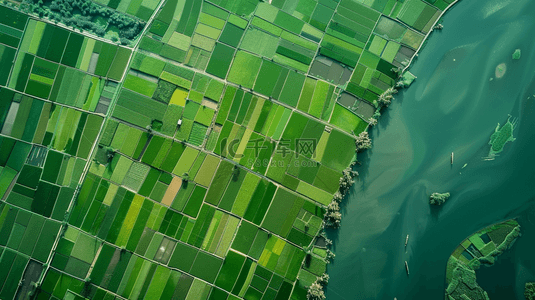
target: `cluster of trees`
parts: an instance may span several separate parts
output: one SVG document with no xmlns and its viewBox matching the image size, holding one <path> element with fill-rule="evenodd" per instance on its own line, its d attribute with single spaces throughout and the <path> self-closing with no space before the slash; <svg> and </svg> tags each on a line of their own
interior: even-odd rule
<svg viewBox="0 0 535 300">
<path fill-rule="evenodd" d="M 472 260 L 468 265 L 471 269 L 475 270 L 479 269 L 482 264 L 489 266 L 495 264 L 496 258 L 500 255 L 511 246 L 516 239 L 521 235 L 520 230 L 520 225 L 511 230 L 508 234 L 503 242 L 499 245 L 492 251 L 485 256 L 480 257 L 476 260 Z"/>
<path fill-rule="evenodd" d="M 307 295 L 307 300 L 321 300 L 325 299 L 325 294 L 323 290 L 327 284 L 329 280 L 329 275 L 324 273 L 324 274 L 316 278 L 315 282 L 311 284 L 308 288 Z M 311 256 L 313 252 L 314 246 L 310 245 L 302 250 L 306 252 L 305 265 L 309 266 L 311 261 Z M 318 237 L 325 239 L 326 247 L 330 247 L 332 245 L 332 241 L 327 236 L 323 227 Z M 326 256 L 323 260 L 327 263 L 329 263 L 334 259 L 335 255 L 333 252 L 326 248 Z"/>
<path fill-rule="evenodd" d="M 127 44 L 133 39 L 139 35 L 145 26 L 145 22 L 97 4 L 89 0 L 54 0 L 50 3 L 45 4 L 42 0 L 26 0 L 21 4 L 21 9 L 26 12 L 38 14 L 42 18 L 48 18 L 53 21 L 60 22 L 78 29 L 82 31 L 85 30 L 92 32 L 98 36 L 103 37 L 106 33 L 109 26 L 116 26 L 119 30 L 119 35 L 123 44 Z M 99 24 L 93 20 L 99 17 L 107 20 L 107 24 Z"/>
<path fill-rule="evenodd" d="M 143 29 L 146 24 L 142 21 L 138 20 L 121 13 L 115 12 L 109 18 L 109 26 L 115 26 L 119 28 L 121 37 L 129 39 L 134 39 Z"/>
<path fill-rule="evenodd" d="M 379 105 L 374 114 L 368 120 L 368 125 L 373 126 L 377 125 L 378 119 L 381 115 L 381 109 L 384 107 L 388 107 L 394 99 L 393 95 L 398 93 L 398 92 L 397 88 L 405 86 L 403 85 L 405 84 L 399 84 L 400 81 L 402 83 L 403 83 L 401 79 L 402 73 L 402 69 L 398 67 L 399 68 L 391 69 L 398 74 L 399 80 L 400 80 L 396 86 L 397 87 L 392 87 L 388 89 L 382 94 L 378 97 L 377 101 Z"/>
<path fill-rule="evenodd" d="M 395 86 L 390 88 L 385 91 L 378 97 L 377 101 L 379 105 L 372 117 L 368 118 L 368 125 L 375 126 L 379 117 L 381 116 L 381 111 L 383 107 L 388 107 L 394 99 L 393 95 L 398 94 L 398 89 L 403 88 L 406 86 L 403 79 L 404 67 L 395 67 L 390 70 L 395 73 L 397 77 L 397 80 Z M 410 61 L 406 59 L 400 63 L 405 67 L 409 65 Z"/>
<path fill-rule="evenodd" d="M 350 187 L 354 184 L 354 177 L 358 176 L 358 172 L 351 169 L 354 164 L 351 165 L 343 171 L 343 172 L 339 182 L 339 190 L 334 194 L 331 203 L 327 207 L 327 211 L 325 214 L 325 222 L 328 227 L 339 228 L 341 221 L 340 204 L 343 199 L 349 191 Z"/>
<path fill-rule="evenodd" d="M 326 298 L 325 294 L 323 290 L 323 287 L 327 285 L 329 279 L 329 275 L 327 274 L 323 274 L 322 276 L 318 277 L 317 278 L 315 282 L 308 288 L 307 295 L 307 300 L 323 300 Z"/>
<path fill-rule="evenodd" d="M 349 191 L 351 187 L 354 183 L 354 177 L 358 176 L 358 172 L 357 172 L 352 169 L 356 162 L 353 162 L 350 166 L 343 170 L 342 176 L 339 181 L 339 189 L 333 196 L 331 203 L 327 206 L 327 210 L 325 214 L 325 222 L 328 227 L 337 228 L 340 226 L 341 221 L 340 204 Z M 372 147 L 371 139 L 367 131 L 362 131 L 356 138 L 355 145 L 356 143 L 356 151 L 359 152 L 363 150 L 368 149 Z"/>
<path fill-rule="evenodd" d="M 368 132 L 366 131 L 362 131 L 356 138 L 355 143 L 356 147 L 356 151 L 359 152 L 366 149 L 370 149 L 372 146 L 371 137 L 370 139 Z"/>
<path fill-rule="evenodd" d="M 333 196 L 331 203 L 327 206 L 327 210 L 324 217 L 325 226 L 334 228 L 338 228 L 341 224 L 340 204 L 349 191 L 354 182 L 354 178 L 358 176 L 358 172 L 353 170 L 353 166 L 358 162 L 354 161 L 350 166 L 343 170 L 342 175 L 339 181 L 339 189 Z M 324 274 L 320 277 L 309 287 L 307 295 L 307 300 L 321 300 L 325 299 L 323 288 L 327 283 L 329 278 L 327 274 Z M 368 132 L 364 131 L 357 136 L 356 143 L 356 152 L 371 148 L 371 140 L 369 137 Z M 335 256 L 336 255 L 327 248 L 327 255 L 325 259 L 326 263 L 330 263 Z M 327 238 L 325 231 L 322 230 L 320 236 L 324 238 L 328 246 L 332 244 L 331 240 Z M 308 256 L 310 254 L 304 249 Z"/>
<path fill-rule="evenodd" d="M 331 246 L 333 242 L 328 237 L 325 231 L 323 230 L 322 230 L 319 236 L 323 238 L 325 241 L 327 247 Z"/>
<path fill-rule="evenodd" d="M 516 239 L 521 235 L 520 230 L 520 226 L 517 226 L 508 234 L 503 242 L 494 249 L 491 253 L 487 254 L 495 257 L 500 255 L 511 246 Z"/>
<path fill-rule="evenodd" d="M 377 100 L 380 105 L 383 106 L 388 107 L 391 103 L 394 98 L 393 97 L 394 94 L 397 94 L 398 91 L 394 88 L 392 87 L 388 89 L 385 92 L 379 96 Z"/>
<path fill-rule="evenodd" d="M 454 266 L 452 279 L 446 289 L 446 298 L 451 299 L 462 299 L 461 295 L 464 294 L 467 299 L 475 299 L 490 300 L 487 294 L 477 283 L 476 274 L 474 270 L 453 258 L 455 260 L 452 262 Z"/>
<path fill-rule="evenodd" d="M 527 282 L 525 285 L 525 290 L 524 295 L 527 300 L 535 300 L 535 282 Z"/>
<path fill-rule="evenodd" d="M 339 204 L 337 201 L 332 201 L 327 207 L 327 211 L 325 215 L 326 221 L 326 225 L 330 227 L 336 228 L 340 226 L 341 220 L 341 216 Z"/>
<path fill-rule="evenodd" d="M 430 204 L 435 205 L 441 205 L 450 197 L 450 193 L 440 193 L 434 192 L 436 193 L 431 194 L 430 199 Z"/>
<path fill-rule="evenodd" d="M 112 161 L 117 151 L 116 149 L 112 148 L 113 147 L 99 145 L 99 148 L 97 149 L 97 153 L 94 158 L 93 161 L 97 163 L 105 166 Z"/>
<path fill-rule="evenodd" d="M 394 99 L 393 95 L 398 93 L 397 89 L 404 86 L 402 79 L 402 74 L 403 70 L 400 67 L 391 69 L 398 74 L 398 82 L 395 87 L 392 87 L 388 89 L 382 94 L 378 97 L 377 101 L 379 105 L 373 115 L 368 119 L 368 123 L 370 126 L 374 126 L 378 124 L 378 119 L 381 115 L 381 111 L 383 107 L 388 107 Z"/>
</svg>

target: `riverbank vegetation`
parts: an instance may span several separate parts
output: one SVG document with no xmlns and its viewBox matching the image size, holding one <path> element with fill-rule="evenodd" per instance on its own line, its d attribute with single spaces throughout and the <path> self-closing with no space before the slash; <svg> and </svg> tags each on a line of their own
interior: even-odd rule
<svg viewBox="0 0 535 300">
<path fill-rule="evenodd" d="M 347 168 L 343 170 L 342 176 L 339 181 L 339 188 L 337 192 L 333 196 L 332 200 L 327 207 L 327 210 L 324 216 L 326 225 L 328 227 L 337 228 L 340 226 L 341 222 L 340 204 L 345 197 L 348 193 L 351 187 L 354 183 L 354 177 L 358 176 L 358 172 L 352 170 L 352 165 Z"/>
<path fill-rule="evenodd" d="M 362 151 L 366 149 L 370 149 L 372 146 L 372 142 L 368 132 L 366 131 L 362 132 L 356 137 L 355 143 L 356 147 L 356 152 L 358 152 Z"/>
<path fill-rule="evenodd" d="M 388 107 L 391 103 L 394 98 L 393 95 L 398 93 L 397 89 L 396 89 L 392 87 L 388 89 L 385 92 L 379 96 L 377 100 L 380 105 L 383 106 Z"/>
<path fill-rule="evenodd" d="M 324 294 L 323 288 L 328 284 L 329 276 L 328 274 L 323 274 L 323 275 L 317 278 L 315 282 L 311 285 L 307 292 L 307 300 L 322 300 L 326 299 L 325 292 Z"/>
</svg>

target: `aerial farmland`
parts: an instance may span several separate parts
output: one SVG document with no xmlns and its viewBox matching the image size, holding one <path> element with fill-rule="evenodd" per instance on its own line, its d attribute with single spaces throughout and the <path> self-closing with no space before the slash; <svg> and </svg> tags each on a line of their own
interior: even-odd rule
<svg viewBox="0 0 535 300">
<path fill-rule="evenodd" d="M 170 299 L 203 300 L 236 299 L 259 300 L 308 299 L 322 299 L 323 292 L 309 289 L 312 285 L 324 285 L 328 266 L 334 256 L 323 227 L 335 224 L 338 202 L 348 193 L 342 182 L 353 184 L 351 167 L 357 162 L 356 140 L 372 126 L 386 106 L 379 98 L 398 84 L 404 70 L 450 1 L 392 0 L 277 0 L 261 2 L 254 0 L 119 0 L 37 1 L 3 2 L 0 12 L 0 299 Z M 72 13 L 65 13 L 65 5 L 72 6 Z"/>
</svg>

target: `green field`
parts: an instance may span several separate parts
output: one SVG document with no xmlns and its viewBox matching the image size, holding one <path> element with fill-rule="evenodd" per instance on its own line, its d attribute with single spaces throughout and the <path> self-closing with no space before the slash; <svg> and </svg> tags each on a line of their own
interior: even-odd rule
<svg viewBox="0 0 535 300">
<path fill-rule="evenodd" d="M 325 211 L 339 187 L 339 178 L 355 157 L 355 136 L 369 127 L 363 116 L 378 109 L 378 96 L 396 83 L 395 69 L 422 44 L 424 37 L 448 3 L 440 0 L 432 4 L 418 0 L 394 1 L 334 1 L 170 0 L 95 0 L 100 10 L 72 2 L 72 8 L 84 31 L 61 27 L 0 5 L 0 237 L 0 291 L 0 299 L 14 299 L 18 293 L 38 293 L 36 299 L 180 299 L 193 300 L 246 299 L 306 299 L 306 288 L 326 271 L 327 247 L 314 245 L 316 236 L 321 233 Z M 342 101 L 347 93 L 370 109 L 350 107 Z M 94 26 L 102 26 L 101 39 L 90 38 L 86 31 L 95 32 Z M 30 283 L 39 281 L 40 289 L 35 291 Z M 474 238 L 471 242 L 481 246 L 481 241 Z"/>
<path fill-rule="evenodd" d="M 252 88 L 261 65 L 262 61 L 260 58 L 242 51 L 238 51 L 229 72 L 228 76 L 228 80 L 237 84 L 243 85 L 245 87 Z"/>
</svg>

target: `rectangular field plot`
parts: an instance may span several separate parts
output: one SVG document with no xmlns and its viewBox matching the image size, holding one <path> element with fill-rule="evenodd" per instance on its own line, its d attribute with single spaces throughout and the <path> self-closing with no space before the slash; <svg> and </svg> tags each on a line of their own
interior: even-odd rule
<svg viewBox="0 0 535 300">
<path fill-rule="evenodd" d="M 207 68 L 206 72 L 216 76 L 220 78 L 226 78 L 231 62 L 234 56 L 235 51 L 236 50 L 232 48 L 220 43 L 216 43 L 213 53 L 209 62 Z"/>
<path fill-rule="evenodd" d="M 262 61 L 259 57 L 254 56 L 243 51 L 238 51 L 228 75 L 228 80 L 237 84 L 243 85 L 243 86 L 248 88 L 252 88 L 256 78 L 261 65 Z"/>
</svg>

